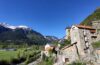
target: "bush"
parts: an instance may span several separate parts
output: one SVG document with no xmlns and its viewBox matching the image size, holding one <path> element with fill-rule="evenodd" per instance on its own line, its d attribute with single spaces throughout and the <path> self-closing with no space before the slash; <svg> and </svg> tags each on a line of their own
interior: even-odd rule
<svg viewBox="0 0 100 65">
<path fill-rule="evenodd" d="M 63 47 L 68 45 L 71 44 L 71 40 L 64 40 L 64 43 L 61 44 L 61 48 L 63 48 Z"/>
<path fill-rule="evenodd" d="M 31 54 L 27 56 L 26 61 L 23 63 L 27 64 L 32 62 L 36 60 L 40 57 L 40 51 L 36 52 L 34 52 L 31 56 Z"/>
<path fill-rule="evenodd" d="M 37 64 L 40 65 L 53 65 L 53 61 L 54 63 L 53 58 L 54 57 L 47 57 L 39 63 Z"/>
<path fill-rule="evenodd" d="M 29 60 L 29 54 L 26 59 L 25 64 L 28 64 Z"/>
</svg>

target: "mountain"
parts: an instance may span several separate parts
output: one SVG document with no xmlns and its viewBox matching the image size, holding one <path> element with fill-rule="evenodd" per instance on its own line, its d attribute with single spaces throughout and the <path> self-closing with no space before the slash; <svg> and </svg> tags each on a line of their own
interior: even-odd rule
<svg viewBox="0 0 100 65">
<path fill-rule="evenodd" d="M 61 38 L 58 42 L 58 43 L 63 44 L 65 40 L 64 36 L 63 38 Z"/>
<path fill-rule="evenodd" d="M 90 25 L 91 27 L 91 21 L 100 20 L 100 8 L 98 8 L 90 15 L 82 22 L 79 24 L 86 25 Z"/>
<path fill-rule="evenodd" d="M 21 44 L 25 43 L 30 44 L 43 44 L 47 42 L 47 41 L 44 37 L 43 35 L 38 32 L 37 32 L 26 26 L 20 25 L 22 26 L 12 26 L 4 23 L 0 23 L 0 41 L 1 43 L 5 43 L 10 44 L 8 43 L 17 44 Z"/>
<path fill-rule="evenodd" d="M 54 36 L 45 36 L 45 38 L 49 41 L 47 42 L 52 42 L 60 40 L 56 37 Z"/>
</svg>

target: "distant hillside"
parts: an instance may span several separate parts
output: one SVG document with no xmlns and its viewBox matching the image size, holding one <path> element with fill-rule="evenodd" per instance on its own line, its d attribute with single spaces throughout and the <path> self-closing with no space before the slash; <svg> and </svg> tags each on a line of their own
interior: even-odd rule
<svg viewBox="0 0 100 65">
<path fill-rule="evenodd" d="M 4 23 L 0 23 L 0 44 L 4 43 L 3 44 L 5 43 L 10 44 L 10 43 L 15 44 L 24 44 L 22 43 L 31 44 L 29 45 L 34 44 L 43 44 L 47 43 L 47 41 L 44 37 L 43 35 L 38 32 L 37 32 L 26 26 L 12 26 Z"/>
<path fill-rule="evenodd" d="M 90 15 L 82 22 L 79 24 L 87 25 L 91 25 L 91 21 L 100 20 L 100 8 L 98 8 Z"/>
<path fill-rule="evenodd" d="M 60 40 L 56 37 L 54 36 L 45 36 L 46 40 L 48 40 L 48 42 L 52 42 Z"/>
</svg>

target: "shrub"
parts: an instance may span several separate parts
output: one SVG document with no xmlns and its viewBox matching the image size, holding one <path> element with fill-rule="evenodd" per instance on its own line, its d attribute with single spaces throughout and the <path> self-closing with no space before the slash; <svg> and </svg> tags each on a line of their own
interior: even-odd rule
<svg viewBox="0 0 100 65">
<path fill-rule="evenodd" d="M 26 59 L 25 64 L 28 64 L 29 60 L 29 54 Z"/>
<path fill-rule="evenodd" d="M 53 65 L 53 57 L 46 57 L 45 59 L 41 61 L 38 65 Z"/>
<path fill-rule="evenodd" d="M 23 63 L 27 64 L 30 63 L 34 61 L 40 57 L 40 51 L 36 52 L 35 51 L 32 55 L 30 54 L 28 55 L 25 62 Z"/>
<path fill-rule="evenodd" d="M 63 48 L 63 47 L 68 45 L 71 44 L 71 40 L 64 40 L 64 43 L 61 44 L 61 48 Z"/>
</svg>

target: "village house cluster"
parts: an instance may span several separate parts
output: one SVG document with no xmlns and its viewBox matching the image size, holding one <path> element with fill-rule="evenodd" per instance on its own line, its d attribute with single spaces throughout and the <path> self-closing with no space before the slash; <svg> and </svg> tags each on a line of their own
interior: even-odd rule
<svg viewBox="0 0 100 65">
<path fill-rule="evenodd" d="M 96 21 L 92 21 L 91 24 L 92 24 L 91 26 L 83 25 L 79 24 L 81 25 L 72 25 L 71 27 L 67 27 L 66 30 L 66 35 L 64 39 L 69 40 L 71 40 L 71 44 L 68 45 L 63 47 L 62 49 L 59 49 L 60 48 L 59 44 L 57 47 L 53 45 L 47 44 L 45 46 L 45 52 L 44 50 L 41 54 L 41 58 L 43 58 L 43 54 L 44 54 L 48 57 L 50 56 L 49 52 L 50 50 L 59 51 L 60 52 L 55 55 L 57 59 L 57 61 L 53 64 L 56 65 L 62 65 L 66 64 L 64 65 L 74 62 L 79 61 L 87 63 L 87 65 L 91 65 L 91 63 L 94 65 L 100 65 L 100 48 L 94 49 L 92 45 L 94 43 L 98 41 L 100 41 L 100 20 Z M 57 49 L 58 47 L 58 50 Z"/>
<path fill-rule="evenodd" d="M 73 61 L 80 60 L 86 62 L 93 62 L 94 64 L 95 65 L 100 65 L 96 63 L 100 63 L 100 49 L 94 49 L 92 46 L 93 43 L 99 41 L 100 41 L 100 20 L 97 21 L 93 21 L 91 22 L 92 26 L 80 25 L 72 25 L 71 27 L 67 27 L 66 30 L 66 34 L 65 39 L 69 40 L 70 39 L 71 40 L 71 44 L 69 46 L 65 46 L 62 50 L 63 52 L 63 56 L 65 56 L 65 60 L 67 58 L 70 60 L 66 62 L 70 62 L 68 63 L 73 62 L 75 62 Z"/>
</svg>

